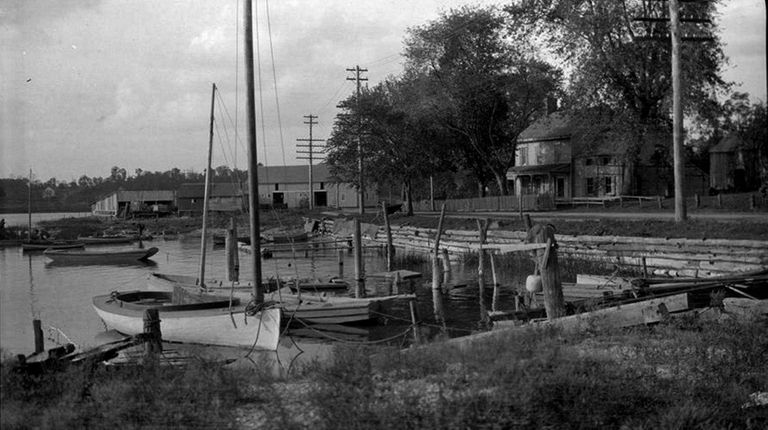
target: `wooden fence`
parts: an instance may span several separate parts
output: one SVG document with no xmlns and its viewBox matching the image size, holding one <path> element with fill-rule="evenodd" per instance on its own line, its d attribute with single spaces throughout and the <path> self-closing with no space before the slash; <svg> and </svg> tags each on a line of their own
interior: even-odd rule
<svg viewBox="0 0 768 430">
<path fill-rule="evenodd" d="M 492 196 L 490 197 L 461 199 L 435 200 L 434 208 L 429 200 L 414 201 L 414 211 L 422 212 L 435 211 L 439 210 L 444 201 L 446 205 L 446 211 L 451 212 L 494 211 L 520 211 L 520 196 Z M 541 194 L 537 195 L 522 195 L 522 211 L 543 211 L 555 209 L 555 202 L 551 194 Z"/>
</svg>

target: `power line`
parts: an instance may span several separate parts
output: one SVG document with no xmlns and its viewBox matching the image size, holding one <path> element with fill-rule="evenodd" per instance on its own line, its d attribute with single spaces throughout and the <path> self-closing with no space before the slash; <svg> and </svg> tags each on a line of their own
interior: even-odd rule
<svg viewBox="0 0 768 430">
<path fill-rule="evenodd" d="M 321 158 L 324 157 L 324 147 L 313 147 L 314 142 L 323 142 L 323 139 L 313 139 L 313 125 L 319 124 L 315 121 L 318 117 L 311 114 L 303 116 L 309 120 L 303 123 L 309 125 L 309 137 L 296 139 L 299 142 L 308 142 L 305 144 L 297 144 L 297 148 L 302 148 L 307 150 L 297 150 L 297 154 L 303 154 L 306 156 L 297 156 L 297 159 L 309 160 L 309 210 L 314 208 L 313 172 L 313 157 Z"/>
<path fill-rule="evenodd" d="M 355 76 L 345 78 L 349 81 L 356 80 L 356 108 L 358 115 L 357 140 L 358 152 L 358 159 L 359 181 L 358 196 L 359 214 L 364 215 L 365 185 L 363 176 L 364 172 L 363 165 L 363 160 L 361 136 L 362 118 L 360 111 L 360 85 L 361 81 L 366 81 L 369 79 L 360 77 L 362 72 L 368 72 L 368 69 L 361 69 L 358 64 L 353 68 L 347 68 L 347 72 L 355 72 Z"/>
</svg>

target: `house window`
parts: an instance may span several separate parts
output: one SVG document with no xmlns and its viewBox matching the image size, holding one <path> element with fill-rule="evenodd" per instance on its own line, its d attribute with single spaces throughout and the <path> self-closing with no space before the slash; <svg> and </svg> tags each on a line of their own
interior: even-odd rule
<svg viewBox="0 0 768 430">
<path fill-rule="evenodd" d="M 585 160 L 585 164 L 586 166 L 590 166 L 594 164 L 594 159 L 592 158 L 586 158 Z"/>
<path fill-rule="evenodd" d="M 612 157 L 610 156 L 603 156 L 601 157 L 600 158 L 600 165 L 605 166 L 612 164 Z"/>
<path fill-rule="evenodd" d="M 588 196 L 592 196 L 596 194 L 596 186 L 595 188 L 596 183 L 595 178 L 586 178 L 585 181 L 585 194 Z"/>
<path fill-rule="evenodd" d="M 277 183 L 275 183 L 274 189 L 275 191 L 279 190 L 279 184 Z"/>
<path fill-rule="evenodd" d="M 520 165 L 523 166 L 528 165 L 528 150 L 527 146 L 525 146 L 520 148 Z"/>
<path fill-rule="evenodd" d="M 611 177 L 605 177 L 604 180 L 604 188 L 605 194 L 612 194 L 613 192 L 613 178 Z"/>
<path fill-rule="evenodd" d="M 324 186 L 324 182 L 320 182 L 319 188 L 320 190 L 324 190 L 325 189 Z"/>
</svg>

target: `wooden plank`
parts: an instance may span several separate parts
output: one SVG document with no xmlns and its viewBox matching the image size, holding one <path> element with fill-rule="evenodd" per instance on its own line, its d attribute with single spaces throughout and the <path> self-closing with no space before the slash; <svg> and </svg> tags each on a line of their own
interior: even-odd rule
<svg viewBox="0 0 768 430">
<path fill-rule="evenodd" d="M 547 249 L 547 243 L 532 243 L 530 244 L 487 244 L 482 246 L 482 249 L 489 251 L 495 251 L 501 254 L 516 252 L 528 251 L 542 249 Z M 471 244 L 466 248 L 472 251 L 479 251 L 481 248 L 479 244 Z"/>
<path fill-rule="evenodd" d="M 595 326 L 599 326 L 619 328 L 645 324 L 662 321 L 669 313 L 685 311 L 690 309 L 689 294 L 684 293 L 675 295 L 605 308 L 596 311 L 573 315 L 539 323 L 552 325 L 567 330 L 581 330 Z"/>
</svg>

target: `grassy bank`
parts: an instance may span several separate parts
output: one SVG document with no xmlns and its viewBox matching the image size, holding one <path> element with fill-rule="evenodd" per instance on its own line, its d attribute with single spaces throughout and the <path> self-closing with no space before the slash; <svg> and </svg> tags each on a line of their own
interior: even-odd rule
<svg viewBox="0 0 768 430">
<path fill-rule="evenodd" d="M 765 367 L 768 339 L 765 323 L 745 323 L 727 319 L 715 322 L 688 320 L 629 331 L 597 331 L 567 337 L 555 330 L 515 330 L 465 350 L 442 344 L 401 353 L 395 350 L 339 347 L 329 362 L 308 365 L 282 377 L 269 376 L 257 369 L 230 369 L 203 362 L 187 369 L 132 368 L 112 371 L 98 369 L 92 373 L 75 370 L 40 378 L 25 377 L 11 372 L 7 360 L 2 363 L 2 429 L 31 428 L 309 428 L 320 429 L 345 428 L 618 428 L 641 429 L 676 428 L 767 428 L 768 406 L 748 406 L 751 394 L 768 390 L 768 372 Z"/>
<path fill-rule="evenodd" d="M 577 235 L 655 237 L 701 239 L 768 240 L 768 222 L 689 220 L 683 223 L 671 221 L 600 219 L 590 220 L 572 220 L 560 219 L 551 221 L 556 228 L 558 234 Z M 41 226 L 61 239 L 75 239 L 78 235 L 85 236 L 101 233 L 106 230 L 135 230 L 140 223 L 144 226 L 145 232 L 155 235 L 166 233 L 186 233 L 200 228 L 201 218 L 171 217 L 128 220 L 112 219 L 100 217 L 85 217 L 40 222 Z M 318 210 L 313 211 L 288 209 L 275 211 L 264 211 L 260 216 L 263 230 L 279 226 L 288 227 L 303 226 L 304 218 L 321 219 L 331 217 Z M 429 216 L 416 216 L 408 217 L 401 214 L 391 216 L 392 224 L 435 229 L 437 225 L 437 217 Z M 495 218 L 490 230 L 502 230 L 525 231 L 524 223 L 515 215 Z M 450 217 L 444 220 L 444 229 L 460 229 L 476 231 L 477 226 L 475 218 Z M 226 228 L 230 221 L 229 217 L 216 214 L 211 214 L 209 226 L 216 228 Z M 376 224 L 383 225 L 383 217 L 375 212 L 362 216 L 362 221 Z M 239 215 L 238 224 L 241 233 L 247 232 L 248 219 L 246 215 Z"/>
</svg>

